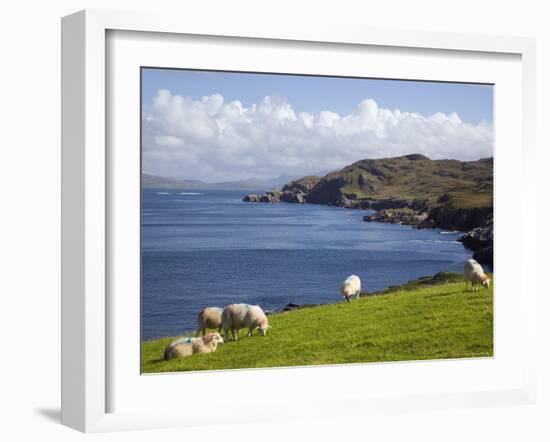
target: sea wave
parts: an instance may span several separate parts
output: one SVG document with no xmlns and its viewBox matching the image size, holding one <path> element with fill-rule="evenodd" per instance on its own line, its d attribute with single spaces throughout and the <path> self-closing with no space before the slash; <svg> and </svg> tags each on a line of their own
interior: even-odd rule
<svg viewBox="0 0 550 442">
<path fill-rule="evenodd" d="M 173 193 L 169 192 L 156 192 L 157 195 L 170 195 Z"/>
<path fill-rule="evenodd" d="M 203 195 L 203 193 L 195 192 L 179 192 L 178 195 Z"/>
<path fill-rule="evenodd" d="M 442 231 L 439 233 L 443 235 L 452 234 L 457 234 L 461 232 L 458 231 Z"/>
</svg>

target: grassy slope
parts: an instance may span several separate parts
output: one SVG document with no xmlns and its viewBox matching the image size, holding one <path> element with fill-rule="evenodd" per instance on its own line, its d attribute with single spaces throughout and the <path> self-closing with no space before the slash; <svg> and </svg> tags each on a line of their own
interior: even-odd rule
<svg viewBox="0 0 550 442">
<path fill-rule="evenodd" d="M 492 161 L 486 160 L 467 162 L 462 162 L 455 160 L 431 160 L 427 158 L 415 161 L 410 161 L 404 156 L 400 157 L 371 160 L 362 160 L 345 167 L 339 171 L 333 172 L 324 177 L 313 192 L 319 195 L 328 195 L 327 187 L 339 188 L 345 194 L 355 194 L 357 198 L 382 199 L 396 198 L 410 200 L 418 199 L 425 200 L 431 208 L 437 204 L 437 199 L 446 192 L 450 197 L 449 205 L 456 208 L 493 207 L 493 168 Z"/>
<path fill-rule="evenodd" d="M 166 345 L 174 338 L 166 338 L 142 343 L 142 371 L 146 373 L 177 371 L 328 364 L 493 356 L 493 291 L 484 289 L 476 292 L 466 292 L 462 282 L 446 283 L 434 285 L 417 282 L 401 288 L 394 288 L 382 295 L 365 297 L 351 303 L 339 303 L 269 315 L 271 327 L 266 337 L 256 336 L 247 338 L 245 330 L 241 330 L 239 342 L 228 342 L 220 346 L 216 352 L 166 362 L 161 359 Z"/>
</svg>

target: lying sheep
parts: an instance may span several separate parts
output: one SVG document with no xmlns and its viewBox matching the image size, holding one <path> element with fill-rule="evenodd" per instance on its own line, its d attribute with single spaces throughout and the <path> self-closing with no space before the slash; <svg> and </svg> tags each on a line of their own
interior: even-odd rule
<svg viewBox="0 0 550 442">
<path fill-rule="evenodd" d="M 221 330 L 221 317 L 223 309 L 219 307 L 206 307 L 199 312 L 198 317 L 198 328 L 197 335 L 198 337 L 201 333 L 204 337 L 207 329 L 218 329 L 219 333 Z"/>
<path fill-rule="evenodd" d="M 172 342 L 166 349 L 164 355 L 164 360 L 170 360 L 176 358 L 190 356 L 194 354 L 205 353 L 211 353 L 216 351 L 218 344 L 224 343 L 223 339 L 219 333 L 210 333 L 201 337 L 186 337 L 180 338 Z"/>
<path fill-rule="evenodd" d="M 355 275 L 351 275 L 342 282 L 340 291 L 342 296 L 349 302 L 351 302 L 351 298 L 354 297 L 358 299 L 360 294 L 361 288 L 361 281 L 359 277 Z"/>
<path fill-rule="evenodd" d="M 479 284 L 483 285 L 487 289 L 489 289 L 490 283 L 490 279 L 484 272 L 482 267 L 476 260 L 472 259 L 468 259 L 464 265 L 464 277 L 466 286 L 466 290 L 468 290 L 468 282 L 472 283 L 472 291 L 476 291 Z"/>
<path fill-rule="evenodd" d="M 222 327 L 224 331 L 225 340 L 228 340 L 228 331 L 231 330 L 232 336 L 235 341 L 238 339 L 238 331 L 242 328 L 249 328 L 248 336 L 252 335 L 253 330 L 259 329 L 261 335 L 265 336 L 269 327 L 268 321 L 267 317 L 261 307 L 257 305 L 239 304 L 231 304 L 224 309 L 222 313 Z"/>
</svg>

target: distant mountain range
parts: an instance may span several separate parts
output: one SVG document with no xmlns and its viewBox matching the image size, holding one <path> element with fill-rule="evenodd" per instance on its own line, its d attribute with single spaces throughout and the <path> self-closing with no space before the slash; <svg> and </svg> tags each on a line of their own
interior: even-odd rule
<svg viewBox="0 0 550 442">
<path fill-rule="evenodd" d="M 281 187 L 288 182 L 299 178 L 298 176 L 282 175 L 281 176 L 265 180 L 253 179 L 212 183 L 205 182 L 200 180 L 193 180 L 177 179 L 142 173 L 142 188 L 149 188 L 181 189 L 192 190 L 254 190 L 258 191 L 275 189 Z"/>
</svg>

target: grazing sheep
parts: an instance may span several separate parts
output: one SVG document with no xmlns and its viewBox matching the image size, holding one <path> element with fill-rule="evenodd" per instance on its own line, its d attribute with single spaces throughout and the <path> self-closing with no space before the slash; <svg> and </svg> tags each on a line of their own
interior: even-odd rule
<svg viewBox="0 0 550 442">
<path fill-rule="evenodd" d="M 224 331 L 225 339 L 228 340 L 228 331 L 231 330 L 232 336 L 235 341 L 238 339 L 238 331 L 242 328 L 249 328 L 248 336 L 252 335 L 253 330 L 259 329 L 261 335 L 265 336 L 269 327 L 268 321 L 267 317 L 259 305 L 237 304 L 231 304 L 224 309 L 222 313 L 222 327 Z"/>
<path fill-rule="evenodd" d="M 342 296 L 349 302 L 351 302 L 351 298 L 354 297 L 358 299 L 360 294 L 361 288 L 361 281 L 359 277 L 355 275 L 351 275 L 342 282 L 340 291 Z"/>
<path fill-rule="evenodd" d="M 489 289 L 490 283 L 490 279 L 484 272 L 482 267 L 476 260 L 472 259 L 468 259 L 464 265 L 464 277 L 466 286 L 466 290 L 468 290 L 468 282 L 471 282 L 472 286 L 472 291 L 477 291 L 477 287 L 480 283 L 482 285 L 487 289 Z"/>
<path fill-rule="evenodd" d="M 201 333 L 204 337 L 207 329 L 218 329 L 219 333 L 221 330 L 221 316 L 223 309 L 219 307 L 206 307 L 199 312 L 198 317 L 198 328 L 197 335 L 198 337 Z"/>
<path fill-rule="evenodd" d="M 169 360 L 180 357 L 185 357 L 201 353 L 211 353 L 216 351 L 217 345 L 224 343 L 223 339 L 219 333 L 210 333 L 201 337 L 186 337 L 180 338 L 172 342 L 166 349 L 164 355 L 164 360 Z"/>
</svg>

